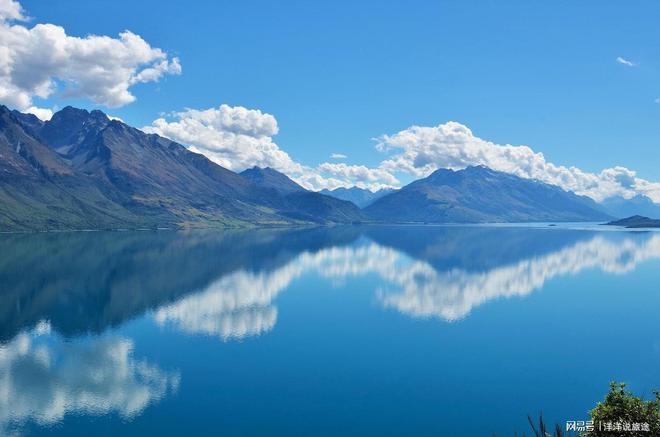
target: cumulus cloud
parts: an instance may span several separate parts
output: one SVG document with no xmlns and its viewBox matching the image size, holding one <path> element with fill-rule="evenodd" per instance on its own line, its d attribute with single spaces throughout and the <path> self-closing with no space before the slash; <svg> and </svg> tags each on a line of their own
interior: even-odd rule
<svg viewBox="0 0 660 437">
<path fill-rule="evenodd" d="M 342 187 L 348 188 L 356 185 L 353 181 L 346 179 L 341 179 L 321 174 L 321 172 L 316 169 L 309 167 L 304 167 L 304 173 L 297 175 L 287 174 L 302 186 L 309 190 L 318 191 L 324 189 L 333 190 Z"/>
<path fill-rule="evenodd" d="M 349 166 L 345 164 L 324 163 L 315 167 L 303 165 L 295 160 L 277 145 L 273 138 L 279 130 L 275 116 L 258 110 L 223 104 L 218 107 L 201 110 L 188 109 L 157 119 L 150 125 L 142 128 L 145 132 L 158 134 L 187 146 L 191 151 L 203 154 L 211 160 L 224 167 L 237 172 L 256 166 L 261 167 L 270 167 L 286 174 L 307 189 L 316 190 L 356 186 L 377 190 L 399 182 L 385 169 L 369 169 L 363 166 Z"/>
<path fill-rule="evenodd" d="M 107 114 L 105 115 L 109 118 L 107 119 L 118 121 L 124 123 L 124 120 L 122 118 L 115 116 L 109 115 L 111 114 Z"/>
<path fill-rule="evenodd" d="M 527 146 L 501 145 L 479 138 L 466 126 L 456 122 L 450 122 L 433 127 L 413 126 L 395 134 L 380 136 L 376 148 L 390 155 L 379 167 L 391 173 L 403 172 L 419 177 L 425 177 L 438 168 L 460 169 L 474 165 L 484 165 L 496 170 L 558 186 L 566 190 L 591 197 L 598 201 L 614 196 L 632 197 L 638 194 L 646 195 L 660 203 L 660 183 L 653 183 L 639 178 L 635 171 L 619 166 L 605 169 L 598 173 L 590 173 L 573 166 L 568 167 L 548 162 L 543 154 Z"/>
<path fill-rule="evenodd" d="M 339 160 L 346 159 L 347 157 L 347 155 L 339 153 L 332 153 L 330 157 L 332 158 L 330 159 L 335 159 Z"/>
<path fill-rule="evenodd" d="M 13 0 L 0 0 L 0 21 L 7 21 L 9 20 L 24 21 L 28 19 L 24 16 L 24 12 L 21 6 L 17 1 Z"/>
<path fill-rule="evenodd" d="M 301 173 L 300 165 L 294 162 L 288 154 L 279 148 L 272 138 L 278 131 L 277 121 L 271 114 L 238 106 L 234 107 L 224 104 L 216 108 L 201 110 L 189 109 L 171 114 L 170 119 L 160 118 L 142 130 L 151 133 L 156 133 L 188 146 L 193 151 L 204 154 L 210 159 L 228 169 L 239 171 L 255 166 L 272 168 L 291 173 Z"/>
<path fill-rule="evenodd" d="M 616 62 L 623 65 L 630 67 L 633 67 L 637 65 L 637 64 L 630 61 L 620 56 L 616 58 Z"/>
<path fill-rule="evenodd" d="M 59 91 L 63 97 L 85 98 L 108 107 L 118 107 L 132 102 L 136 99 L 129 89 L 133 84 L 157 81 L 167 74 L 181 74 L 181 66 L 178 58 L 171 58 L 161 49 L 153 47 L 138 35 L 128 31 L 121 32 L 117 38 L 105 36 L 90 35 L 82 38 L 68 35 L 63 27 L 52 24 L 37 24 L 31 28 L 16 22 L 26 20 L 19 2 L 11 0 L 0 0 L 0 102 L 23 110 L 31 107 L 35 97 L 46 98 Z"/>
<path fill-rule="evenodd" d="M 150 67 L 143 69 L 130 78 L 129 84 L 141 83 L 156 82 L 163 76 L 168 74 L 173 75 L 179 75 L 183 71 L 179 60 L 176 56 L 170 60 L 166 59 L 162 59 L 161 61 L 154 64 Z"/>
<path fill-rule="evenodd" d="M 333 176 L 350 180 L 354 182 L 357 186 L 367 187 L 380 184 L 386 186 L 394 186 L 400 183 L 390 172 L 382 168 L 371 168 L 361 165 L 349 165 L 342 163 L 323 163 L 319 165 L 319 169 L 324 172 Z"/>
<path fill-rule="evenodd" d="M 47 121 L 51 119 L 53 115 L 53 111 L 50 109 L 46 108 L 42 108 L 34 106 L 32 106 L 22 111 L 25 113 L 29 113 L 34 115 L 43 121 Z"/>
</svg>

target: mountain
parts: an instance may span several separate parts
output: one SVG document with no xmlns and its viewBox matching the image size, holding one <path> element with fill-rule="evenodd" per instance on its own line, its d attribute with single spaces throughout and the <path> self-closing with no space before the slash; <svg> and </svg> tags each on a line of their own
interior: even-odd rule
<svg viewBox="0 0 660 437">
<path fill-rule="evenodd" d="M 284 174 L 270 168 L 261 168 L 256 166 L 239 173 L 245 179 L 260 187 L 277 191 L 283 198 L 285 207 L 283 213 L 288 217 L 310 222 L 333 222 L 346 223 L 363 221 L 366 217 L 355 204 L 349 201 L 339 199 L 319 193 L 306 190 Z"/>
<path fill-rule="evenodd" d="M 290 200 L 273 188 L 261 186 L 208 160 L 205 156 L 191 152 L 182 145 L 154 134 L 147 134 L 116 120 L 110 120 L 104 113 L 67 107 L 55 114 L 48 122 L 42 123 L 27 114 L 22 114 L 0 107 L 0 230 L 89 229 L 109 228 L 170 227 L 293 224 L 303 222 L 324 223 L 340 219 L 350 223 L 364 218 L 356 206 L 327 204 L 322 209 L 304 210 L 310 205 L 296 198 Z"/>
<path fill-rule="evenodd" d="M 316 192 L 305 191 L 303 192 L 291 193 L 284 198 L 289 206 L 289 210 L 284 212 L 287 217 L 310 222 L 358 223 L 364 221 L 368 218 L 358 207 L 351 202 L 324 195 Z"/>
<path fill-rule="evenodd" d="M 481 166 L 477 166 L 458 171 L 439 169 L 426 178 L 414 182 L 395 192 L 378 199 L 364 210 L 371 218 L 381 221 L 404 222 L 450 223 L 559 221 L 594 221 L 610 219 L 608 215 L 600 211 L 596 203 L 588 198 L 575 195 L 558 187 L 500 172 Z"/>
<path fill-rule="evenodd" d="M 617 196 L 606 199 L 599 204 L 605 212 L 615 217 L 629 217 L 635 215 L 653 217 L 660 217 L 660 204 L 653 203 L 653 200 L 646 196 L 642 195 L 638 195 L 630 199 L 626 199 L 620 196 Z"/>
<path fill-rule="evenodd" d="M 320 193 L 340 199 L 349 201 L 361 208 L 368 206 L 376 200 L 396 190 L 392 189 L 382 189 L 375 192 L 357 187 L 345 188 L 341 187 L 333 190 L 324 189 L 320 191 Z"/>
<path fill-rule="evenodd" d="M 606 223 L 606 225 L 613 226 L 620 226 L 628 228 L 660 228 L 660 220 L 652 219 L 642 216 L 636 215 L 623 219 Z"/>
<path fill-rule="evenodd" d="M 30 116 L 18 117 L 4 106 L 0 106 L 0 189 L 0 230 L 40 229 L 55 228 L 79 228 L 108 227 L 110 223 L 123 224 L 130 220 L 139 221 L 130 212 L 106 197 L 93 185 L 75 175 L 73 170 L 56 152 L 33 136 L 32 131 L 40 126 Z"/>
<path fill-rule="evenodd" d="M 336 190 L 327 195 L 306 190 L 283 174 L 271 169 L 253 168 L 237 174 L 171 140 L 133 128 L 100 112 L 67 107 L 58 112 L 46 123 L 31 115 L 0 107 L 0 231 L 66 229 L 167 228 L 260 225 L 286 225 L 308 223 L 351 223 L 373 220 L 384 222 L 484 222 L 609 220 L 609 216 L 599 210 L 595 202 L 549 185 L 480 167 L 471 167 L 461 171 L 439 170 L 428 177 L 369 202 L 368 198 L 383 195 L 358 189 Z M 350 201 L 337 198 L 351 196 L 357 203 L 369 205 L 362 211 Z"/>
<path fill-rule="evenodd" d="M 287 194 L 306 191 L 303 187 L 298 184 L 285 175 L 269 167 L 265 168 L 261 168 L 256 166 L 245 170 L 239 174 L 244 178 L 254 184 L 267 188 L 271 188 L 283 194 Z"/>
<path fill-rule="evenodd" d="M 19 121 L 21 125 L 30 135 L 33 135 L 41 130 L 45 122 L 40 119 L 33 114 L 27 113 L 22 113 L 13 109 L 11 112 L 14 117 Z"/>
</svg>

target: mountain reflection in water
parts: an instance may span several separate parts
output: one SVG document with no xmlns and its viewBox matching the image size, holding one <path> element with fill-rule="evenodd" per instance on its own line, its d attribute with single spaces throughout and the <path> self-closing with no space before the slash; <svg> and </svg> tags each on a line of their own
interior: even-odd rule
<svg viewBox="0 0 660 437">
<path fill-rule="evenodd" d="M 273 301 L 292 281 L 306 273 L 314 273 L 326 278 L 337 279 L 376 273 L 383 283 L 375 292 L 382 304 L 412 316 L 437 317 L 450 322 L 466 317 L 473 308 L 495 299 L 526 295 L 543 286 L 547 280 L 593 268 L 614 274 L 632 271 L 642 261 L 660 256 L 660 233 L 579 232 L 567 230 L 467 227 L 405 228 L 372 228 L 342 227 L 330 228 L 211 232 L 76 233 L 3 236 L 0 242 L 0 339 L 7 339 L 45 319 L 62 335 L 71 336 L 89 332 L 98 333 L 151 310 L 158 324 L 170 324 L 186 332 L 217 335 L 225 340 L 268 332 L 276 323 L 277 311 Z"/>
<path fill-rule="evenodd" d="M 176 332 L 208 336 L 222 341 L 239 340 L 272 332 L 278 321 L 277 298 L 295 281 L 308 274 L 329 281 L 350 281 L 359 277 L 376 277 L 374 287 L 355 291 L 369 293 L 383 309 L 395 309 L 406 316 L 454 322 L 468 317 L 474 309 L 495 300 L 522 297 L 542 288 L 549 280 L 593 269 L 614 275 L 630 272 L 645 260 L 660 257 L 660 233 L 599 232 L 582 230 L 469 227 L 354 227 L 217 231 L 163 232 L 69 233 L 0 236 L 0 429 L 29 420 L 40 424 L 58 422 L 68 413 L 99 415 L 114 413 L 129 420 L 185 383 L 186 374 L 164 369 L 146 359 L 134 357 L 134 340 L 107 331 L 141 318 Z"/>
</svg>

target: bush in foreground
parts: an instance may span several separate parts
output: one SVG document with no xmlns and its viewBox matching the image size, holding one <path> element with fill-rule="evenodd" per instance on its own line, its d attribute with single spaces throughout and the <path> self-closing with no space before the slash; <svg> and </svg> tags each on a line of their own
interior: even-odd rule
<svg viewBox="0 0 660 437">
<path fill-rule="evenodd" d="M 610 390 L 603 401 L 590 411 L 590 415 L 595 427 L 594 431 L 587 432 L 584 437 L 610 437 L 614 436 L 637 437 L 653 437 L 660 436 L 660 392 L 654 392 L 655 399 L 646 401 L 640 397 L 633 395 L 631 391 L 627 390 L 625 383 L 613 382 L 610 385 Z M 615 430 L 608 429 L 614 424 Z"/>
<path fill-rule="evenodd" d="M 576 434 L 582 437 L 660 437 L 660 392 L 654 391 L 655 399 L 645 400 L 633 394 L 630 390 L 626 390 L 626 383 L 612 382 L 604 401 L 599 402 L 590 412 L 592 429 Z M 546 425 L 541 414 L 538 423 L 528 416 L 529 421 L 534 437 L 567 437 L 577 435 L 572 432 L 564 431 L 563 427 L 558 424 L 551 428 Z M 522 437 L 527 437 L 523 432 Z"/>
</svg>

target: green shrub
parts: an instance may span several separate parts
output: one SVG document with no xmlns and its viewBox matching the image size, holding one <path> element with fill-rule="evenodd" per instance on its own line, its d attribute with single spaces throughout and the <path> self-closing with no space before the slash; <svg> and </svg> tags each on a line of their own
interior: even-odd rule
<svg viewBox="0 0 660 437">
<path fill-rule="evenodd" d="M 612 437 L 616 436 L 633 437 L 660 437 L 660 392 L 654 392 L 655 399 L 646 401 L 639 397 L 633 395 L 630 391 L 625 389 L 626 384 L 613 381 L 610 385 L 610 390 L 603 401 L 590 411 L 590 415 L 596 429 L 585 434 L 585 437 Z M 608 424 L 616 424 L 617 430 L 609 430 Z M 637 430 L 635 424 L 642 425 L 643 429 Z M 626 429 L 618 429 L 620 425 Z M 630 425 L 634 429 L 628 429 Z M 648 426 L 648 430 L 644 427 Z"/>
</svg>

